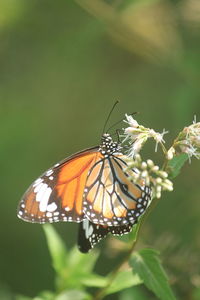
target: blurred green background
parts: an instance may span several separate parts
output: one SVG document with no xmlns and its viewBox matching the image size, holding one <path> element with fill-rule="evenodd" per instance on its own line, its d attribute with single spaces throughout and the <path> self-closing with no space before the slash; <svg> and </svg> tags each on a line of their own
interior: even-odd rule
<svg viewBox="0 0 200 300">
<path fill-rule="evenodd" d="M 114 0 L 79 0 L 75 1 L 59 0 L 0 0 L 0 127 L 1 187 L 0 254 L 0 299 L 13 299 L 12 294 L 22 294 L 33 297 L 43 289 L 53 289 L 53 273 L 42 226 L 25 223 L 15 217 L 17 204 L 28 185 L 45 170 L 58 161 L 76 151 L 98 144 L 106 117 L 115 100 L 121 101 L 110 120 L 111 125 L 122 118 L 125 113 L 140 112 L 136 119 L 142 124 L 160 131 L 164 128 L 170 131 L 166 139 L 169 143 L 183 127 L 191 123 L 196 113 L 198 122 L 200 117 L 200 1 L 196 0 L 130 0 L 126 1 Z M 200 209 L 199 162 L 194 160 L 186 166 L 179 177 L 175 180 L 173 193 L 164 194 L 158 205 L 146 222 L 140 237 L 138 247 L 145 246 L 158 248 L 174 289 L 180 299 L 197 300 L 200 287 Z M 102 254 L 95 270 L 101 274 L 105 274 L 111 270 L 117 251 L 112 248 L 110 238 L 100 244 Z M 56 224 L 55 228 L 59 231 L 69 247 L 76 243 L 77 224 Z M 154 146 L 151 142 L 145 153 L 146 158 L 152 158 L 159 163 L 160 157 L 154 154 Z M 114 295 L 112 299 L 122 299 L 120 295 Z"/>
</svg>

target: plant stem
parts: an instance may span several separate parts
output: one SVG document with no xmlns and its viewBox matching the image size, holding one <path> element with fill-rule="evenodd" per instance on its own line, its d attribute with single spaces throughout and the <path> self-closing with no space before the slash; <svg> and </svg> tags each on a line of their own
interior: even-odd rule
<svg viewBox="0 0 200 300">
<path fill-rule="evenodd" d="M 135 239 L 131 247 L 127 252 L 125 256 L 124 256 L 122 260 L 115 268 L 112 272 L 109 277 L 111 277 L 110 278 L 106 286 L 98 291 L 96 291 L 98 292 L 94 295 L 93 300 L 102 300 L 105 295 L 107 290 L 111 285 L 113 281 L 117 275 L 121 268 L 124 263 L 128 260 L 132 253 L 136 243 L 137 239 Z"/>
</svg>

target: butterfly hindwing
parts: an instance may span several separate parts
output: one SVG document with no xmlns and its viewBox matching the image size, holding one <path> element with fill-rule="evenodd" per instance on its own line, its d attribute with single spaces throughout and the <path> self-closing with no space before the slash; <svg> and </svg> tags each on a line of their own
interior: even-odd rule
<svg viewBox="0 0 200 300">
<path fill-rule="evenodd" d="M 132 224 L 121 226 L 115 227 L 117 226 L 104 226 L 92 223 L 92 222 L 87 219 L 85 220 L 79 224 L 78 241 L 78 246 L 79 250 L 83 253 L 86 253 L 90 251 L 94 246 L 96 244 L 101 240 L 106 237 L 108 233 L 110 233 L 114 235 L 122 235 L 128 233 L 132 230 Z"/>
<path fill-rule="evenodd" d="M 114 155 L 106 158 L 96 163 L 89 172 L 86 183 L 86 188 L 84 197 L 83 208 L 84 213 L 91 222 L 98 224 L 110 226 L 122 226 L 128 224 L 132 224 L 136 223 L 138 218 L 142 215 L 147 207 L 151 197 L 150 189 L 142 184 L 140 186 L 133 183 L 128 179 L 129 174 L 124 171 L 127 166 L 122 155 Z"/>
</svg>

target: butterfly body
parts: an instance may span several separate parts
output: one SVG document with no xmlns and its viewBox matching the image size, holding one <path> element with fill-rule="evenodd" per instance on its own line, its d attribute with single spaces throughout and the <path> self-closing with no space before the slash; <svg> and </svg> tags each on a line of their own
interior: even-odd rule
<svg viewBox="0 0 200 300">
<path fill-rule="evenodd" d="M 131 182 L 128 178 L 134 170 L 130 171 L 125 171 L 126 166 L 125 157 L 121 152 L 121 148 L 117 143 L 113 141 L 109 134 L 104 134 L 100 146 L 91 148 L 77 153 L 55 165 L 47 171 L 32 184 L 25 193 L 19 205 L 18 212 L 18 217 L 26 221 L 36 223 L 57 222 L 62 221 L 80 223 L 78 243 L 79 249 L 83 252 L 87 252 L 101 239 L 109 233 L 119 235 L 130 232 L 133 226 L 144 212 L 147 207 L 150 200 L 151 189 L 143 184 L 137 185 Z"/>
</svg>

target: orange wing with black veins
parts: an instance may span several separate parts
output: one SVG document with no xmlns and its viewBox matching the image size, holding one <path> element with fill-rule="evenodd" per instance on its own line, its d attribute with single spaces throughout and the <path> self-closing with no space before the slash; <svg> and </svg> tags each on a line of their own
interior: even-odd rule
<svg viewBox="0 0 200 300">
<path fill-rule="evenodd" d="M 92 148 L 76 154 L 60 162 L 48 170 L 31 185 L 25 193 L 18 207 L 18 216 L 25 221 L 40 223 L 64 221 L 72 221 L 79 222 L 84 219 L 83 208 L 83 197 L 87 176 L 90 170 L 95 163 L 101 160 L 103 156 L 99 153 L 98 148 Z"/>
<path fill-rule="evenodd" d="M 127 166 L 123 155 L 111 155 L 95 164 L 90 171 L 86 183 L 86 193 L 83 205 L 84 205 L 83 210 L 87 217 L 91 222 L 105 226 L 121 226 L 136 223 L 139 216 L 143 214 L 148 204 L 151 197 L 150 189 L 141 182 L 141 185 L 135 184 L 128 179 L 130 173 L 135 171 L 125 171 Z"/>
</svg>

